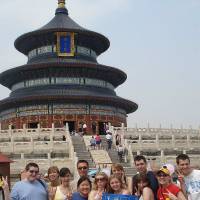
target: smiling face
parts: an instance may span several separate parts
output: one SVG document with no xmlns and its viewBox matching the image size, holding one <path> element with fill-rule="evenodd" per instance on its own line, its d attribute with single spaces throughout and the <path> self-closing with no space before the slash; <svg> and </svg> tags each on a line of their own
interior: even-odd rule
<svg viewBox="0 0 200 200">
<path fill-rule="evenodd" d="M 50 171 L 52 172 L 49 172 L 48 178 L 49 176 L 49 181 L 52 182 L 57 180 L 59 175 L 57 171 L 55 170 Z"/>
<path fill-rule="evenodd" d="M 95 182 L 97 186 L 97 189 L 105 189 L 107 182 L 107 178 L 101 175 L 97 175 L 95 178 Z"/>
<path fill-rule="evenodd" d="M 142 189 L 148 185 L 148 183 L 147 182 L 141 181 L 140 181 L 137 186 L 139 187 L 137 188 L 141 191 L 144 190 Z"/>
<path fill-rule="evenodd" d="M 88 197 L 88 195 L 91 189 L 90 184 L 88 181 L 89 180 L 86 180 L 84 181 L 79 185 L 78 190 L 81 195 L 81 196 L 86 197 Z"/>
<path fill-rule="evenodd" d="M 159 172 L 157 175 L 157 177 L 159 184 L 163 186 L 167 186 L 171 181 L 171 177 L 168 175 L 162 172 Z"/>
<path fill-rule="evenodd" d="M 122 185 L 119 179 L 115 177 L 114 177 L 110 179 L 110 186 L 114 193 L 117 193 L 121 191 L 122 189 Z"/>
<path fill-rule="evenodd" d="M 112 168 L 112 173 L 120 177 L 120 179 L 123 175 L 125 173 L 121 170 L 116 168 Z"/>
<path fill-rule="evenodd" d="M 82 162 L 80 163 L 79 163 L 77 167 L 78 171 L 80 177 L 85 176 L 87 176 L 88 172 L 88 167 L 87 163 L 83 162 Z"/>
<path fill-rule="evenodd" d="M 64 175 L 66 176 L 60 177 L 61 184 L 65 186 L 68 186 L 70 182 L 71 178 L 71 174 L 67 173 L 69 174 Z"/>
<path fill-rule="evenodd" d="M 147 171 L 147 164 L 142 158 L 141 160 L 135 161 L 135 166 L 138 172 L 141 173 L 146 173 Z"/>
<path fill-rule="evenodd" d="M 191 173 L 191 169 L 190 162 L 188 159 L 183 160 L 181 158 L 178 163 L 178 168 L 181 173 L 186 176 L 190 174 Z"/>
<path fill-rule="evenodd" d="M 36 167 L 30 166 L 28 170 L 26 172 L 26 177 L 28 181 L 32 182 L 36 180 L 37 178 L 38 172 L 39 174 L 39 169 Z"/>
</svg>

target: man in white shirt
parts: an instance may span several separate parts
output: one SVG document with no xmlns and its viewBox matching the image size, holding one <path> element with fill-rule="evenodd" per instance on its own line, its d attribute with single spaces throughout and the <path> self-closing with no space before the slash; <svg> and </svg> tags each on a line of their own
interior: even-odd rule
<svg viewBox="0 0 200 200">
<path fill-rule="evenodd" d="M 181 154 L 176 157 L 176 161 L 178 169 L 178 179 L 180 183 L 181 188 L 186 198 L 187 196 L 188 200 L 200 200 L 200 170 L 192 169 L 190 165 L 190 159 L 188 155 L 184 154 Z"/>
<path fill-rule="evenodd" d="M 112 146 L 112 134 L 108 131 L 107 130 L 106 138 L 108 146 L 108 150 L 110 150 Z"/>
</svg>

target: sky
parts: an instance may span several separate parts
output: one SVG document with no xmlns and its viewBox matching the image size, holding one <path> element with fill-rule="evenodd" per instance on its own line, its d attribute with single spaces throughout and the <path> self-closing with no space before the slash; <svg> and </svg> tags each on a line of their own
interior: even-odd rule
<svg viewBox="0 0 200 200">
<path fill-rule="evenodd" d="M 70 17 L 83 27 L 102 34 L 109 38 L 111 45 L 108 50 L 98 57 L 98 62 L 103 64 L 121 69 L 127 74 L 127 81 L 116 89 L 117 95 L 137 103 L 139 107 L 137 111 L 128 115 L 128 127 L 145 127 L 149 124 L 150 127 L 157 127 L 161 126 L 167 128 L 171 127 L 178 128 L 182 127 L 185 128 L 199 128 L 200 122 L 200 59 L 200 0 L 136 0 L 66 0 L 66 6 L 68 9 Z M 25 64 L 28 59 L 14 48 L 14 42 L 16 38 L 25 33 L 39 28 L 46 24 L 54 17 L 54 13 L 57 6 L 57 0 L 1 0 L 0 5 L 0 25 L 1 29 L 0 34 L 1 41 L 0 50 L 0 72 Z M 0 86 L 0 99 L 6 98 L 10 92 L 7 88 Z"/>
</svg>

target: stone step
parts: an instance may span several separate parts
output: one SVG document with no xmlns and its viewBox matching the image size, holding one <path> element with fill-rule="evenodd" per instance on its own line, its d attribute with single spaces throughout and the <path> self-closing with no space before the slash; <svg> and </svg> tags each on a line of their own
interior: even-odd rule
<svg viewBox="0 0 200 200">
<path fill-rule="evenodd" d="M 79 160 L 86 160 L 88 163 L 90 168 L 95 168 L 95 163 L 94 163 L 90 153 L 87 149 L 84 141 L 82 137 L 78 136 L 71 136 L 73 145 L 74 147 L 74 151 L 75 151 L 77 156 Z"/>
</svg>

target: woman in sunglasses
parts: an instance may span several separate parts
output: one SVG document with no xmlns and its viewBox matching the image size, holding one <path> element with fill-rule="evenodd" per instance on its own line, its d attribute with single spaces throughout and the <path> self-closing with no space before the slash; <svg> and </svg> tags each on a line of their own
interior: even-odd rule
<svg viewBox="0 0 200 200">
<path fill-rule="evenodd" d="M 157 178 L 160 186 L 157 192 L 157 199 L 160 200 L 186 200 L 185 195 L 184 197 L 183 193 L 179 187 L 172 183 L 172 179 L 169 171 L 166 166 L 163 166 L 157 173 Z"/>
<path fill-rule="evenodd" d="M 139 197 L 139 200 L 154 200 L 154 195 L 152 189 L 150 187 L 150 182 L 146 175 L 147 174 L 137 174 L 135 180 L 136 189 L 135 187 L 136 194 L 135 195 Z"/>
<path fill-rule="evenodd" d="M 103 192 L 107 192 L 108 190 L 108 177 L 104 172 L 100 172 L 96 174 L 95 179 L 93 185 L 93 190 L 90 192 L 88 200 L 102 200 L 102 196 Z"/>
</svg>

